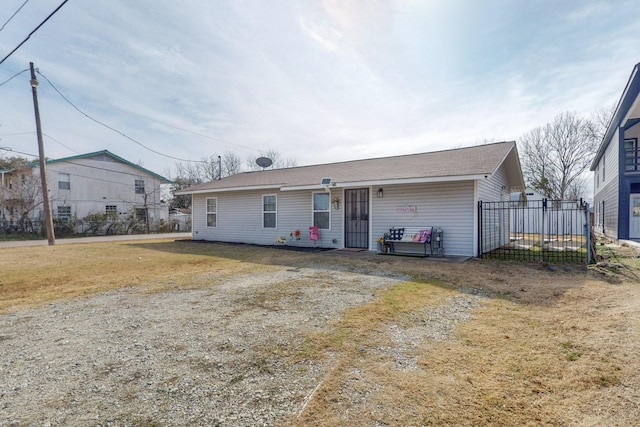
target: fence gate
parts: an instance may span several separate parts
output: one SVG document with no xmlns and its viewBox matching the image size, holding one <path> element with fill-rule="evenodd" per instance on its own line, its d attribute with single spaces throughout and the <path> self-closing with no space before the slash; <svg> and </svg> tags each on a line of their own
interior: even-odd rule
<svg viewBox="0 0 640 427">
<path fill-rule="evenodd" d="M 586 263 L 590 262 L 589 219 L 589 205 L 582 201 L 567 201 L 542 199 L 534 201 L 522 201 L 478 202 L 478 248 L 480 257 L 515 260 L 538 261 L 553 263 Z"/>
</svg>

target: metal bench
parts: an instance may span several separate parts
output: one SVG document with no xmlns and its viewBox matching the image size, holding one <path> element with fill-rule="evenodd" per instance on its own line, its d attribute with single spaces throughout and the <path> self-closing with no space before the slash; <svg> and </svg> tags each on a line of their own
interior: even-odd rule
<svg viewBox="0 0 640 427">
<path fill-rule="evenodd" d="M 391 254 L 396 253 L 415 254 L 415 252 L 408 251 L 407 249 L 415 247 L 415 245 L 422 245 L 424 249 L 424 256 L 435 255 L 444 256 L 443 237 L 443 233 L 440 227 L 426 226 L 422 227 L 395 227 L 390 229 L 389 232 L 384 234 L 383 243 Z"/>
</svg>

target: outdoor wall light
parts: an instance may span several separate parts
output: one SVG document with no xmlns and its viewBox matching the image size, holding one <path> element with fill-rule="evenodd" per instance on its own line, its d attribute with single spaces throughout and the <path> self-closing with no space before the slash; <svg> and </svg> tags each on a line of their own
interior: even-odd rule
<svg viewBox="0 0 640 427">
<path fill-rule="evenodd" d="M 377 198 L 383 198 L 383 189 L 381 188 L 380 187 L 377 191 Z"/>
</svg>

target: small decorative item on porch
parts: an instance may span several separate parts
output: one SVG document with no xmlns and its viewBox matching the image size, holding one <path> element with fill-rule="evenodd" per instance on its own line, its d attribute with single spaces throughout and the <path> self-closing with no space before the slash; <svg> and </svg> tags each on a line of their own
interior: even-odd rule
<svg viewBox="0 0 640 427">
<path fill-rule="evenodd" d="M 381 253 L 385 253 L 386 252 L 386 248 L 384 244 L 384 240 L 382 237 L 378 237 L 376 241 L 377 243 L 377 252 Z"/>
<path fill-rule="evenodd" d="M 334 210 L 338 210 L 339 208 L 340 199 L 337 197 L 333 197 L 331 203 L 332 201 L 333 208 Z"/>
<path fill-rule="evenodd" d="M 301 233 L 300 229 L 296 229 L 295 231 L 290 233 L 290 240 L 296 239 L 294 240 L 300 240 L 301 238 Z"/>
<path fill-rule="evenodd" d="M 275 242 L 278 244 L 284 245 L 286 242 L 286 237 L 284 236 L 278 236 L 280 237 L 276 238 Z"/>
<path fill-rule="evenodd" d="M 319 238 L 318 226 L 312 226 L 310 228 L 309 226 L 310 240 L 315 241 L 317 241 Z"/>
</svg>

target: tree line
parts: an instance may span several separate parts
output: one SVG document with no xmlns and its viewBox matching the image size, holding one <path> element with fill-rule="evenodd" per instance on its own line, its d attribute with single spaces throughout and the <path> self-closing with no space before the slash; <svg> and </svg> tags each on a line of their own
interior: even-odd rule
<svg viewBox="0 0 640 427">
<path fill-rule="evenodd" d="M 614 106 L 609 106 L 594 111 L 590 117 L 581 116 L 574 112 L 564 112 L 555 116 L 553 120 L 526 133 L 517 142 L 522 164 L 522 170 L 526 185 L 534 189 L 549 199 L 577 199 L 586 196 L 588 189 L 586 174 L 606 131 L 614 111 Z M 172 179 L 170 208 L 191 208 L 191 196 L 176 196 L 175 192 L 196 185 L 230 176 L 242 172 L 264 169 L 256 163 L 256 157 L 266 157 L 272 160 L 272 164 L 266 169 L 276 169 L 297 166 L 296 159 L 286 158 L 276 151 L 272 149 L 243 159 L 235 153 L 228 151 L 221 155 L 212 155 L 195 162 L 178 162 L 175 166 L 175 173 Z M 21 168 L 33 161 L 22 157 L 3 157 L 0 153 L 0 170 L 9 170 Z M 33 206 L 36 196 L 33 191 L 38 191 L 37 185 L 24 185 L 25 206 Z M 0 191 L 0 209 L 5 204 Z"/>
</svg>

